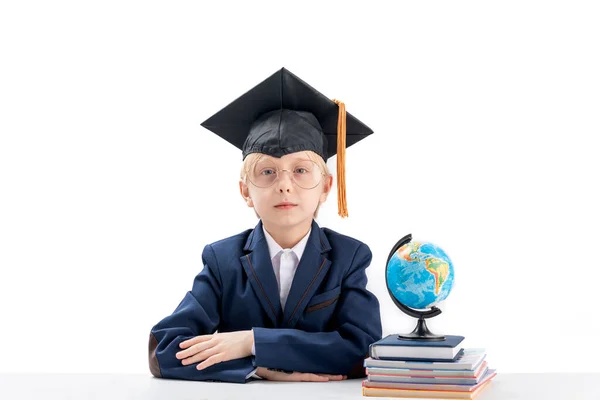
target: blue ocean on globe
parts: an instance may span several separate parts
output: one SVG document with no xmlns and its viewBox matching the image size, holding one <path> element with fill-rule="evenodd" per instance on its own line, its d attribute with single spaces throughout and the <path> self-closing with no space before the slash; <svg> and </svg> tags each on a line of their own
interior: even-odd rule
<svg viewBox="0 0 600 400">
<path fill-rule="evenodd" d="M 400 247 L 392 256 L 388 262 L 386 275 L 388 288 L 394 297 L 400 302 L 406 306 L 417 309 L 424 309 L 429 308 L 446 299 L 452 289 L 454 281 L 454 267 L 448 255 L 439 247 L 432 243 L 416 242 L 409 242 Z"/>
</svg>

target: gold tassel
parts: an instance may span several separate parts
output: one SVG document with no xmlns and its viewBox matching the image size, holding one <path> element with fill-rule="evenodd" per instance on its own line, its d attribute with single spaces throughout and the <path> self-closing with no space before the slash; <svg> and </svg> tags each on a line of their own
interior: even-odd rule
<svg viewBox="0 0 600 400">
<path fill-rule="evenodd" d="M 338 114 L 337 137 L 337 178 L 338 200 L 338 215 L 343 218 L 348 217 L 346 194 L 345 173 L 345 162 L 346 140 L 346 115 L 345 104 L 341 101 L 333 99 L 333 102 L 337 104 L 339 109 Z"/>
</svg>

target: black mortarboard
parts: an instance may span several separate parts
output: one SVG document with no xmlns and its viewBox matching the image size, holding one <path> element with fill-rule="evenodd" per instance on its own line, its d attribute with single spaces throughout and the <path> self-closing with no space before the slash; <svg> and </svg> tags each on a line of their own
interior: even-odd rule
<svg viewBox="0 0 600 400">
<path fill-rule="evenodd" d="M 373 133 L 371 129 L 350 114 L 346 113 L 344 103 L 336 100 L 331 100 L 286 69 L 282 68 L 205 121 L 200 124 L 242 150 L 244 159 L 248 154 L 256 152 L 278 157 L 295 152 L 309 150 L 319 154 L 325 161 L 334 155 L 338 154 L 338 200 L 339 214 L 343 217 L 347 216 L 345 193 L 345 149 Z"/>
</svg>

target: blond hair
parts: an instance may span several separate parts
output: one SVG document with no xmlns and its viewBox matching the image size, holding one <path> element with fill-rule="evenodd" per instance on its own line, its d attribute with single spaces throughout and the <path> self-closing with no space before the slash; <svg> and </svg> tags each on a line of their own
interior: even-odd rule
<svg viewBox="0 0 600 400">
<path fill-rule="evenodd" d="M 243 162 L 240 172 L 240 179 L 246 183 L 247 171 L 251 165 L 266 155 L 262 153 L 251 153 L 246 156 Z M 327 178 L 332 175 L 325 161 L 321 156 L 316 153 L 312 151 L 304 151 L 308 158 L 315 162 Z M 320 206 L 320 202 L 313 215 L 316 219 Z M 256 216 L 260 219 L 260 216 L 255 212 Z"/>
</svg>

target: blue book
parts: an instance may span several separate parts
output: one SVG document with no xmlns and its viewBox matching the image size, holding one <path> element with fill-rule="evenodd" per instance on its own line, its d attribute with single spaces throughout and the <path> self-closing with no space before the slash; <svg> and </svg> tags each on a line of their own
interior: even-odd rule
<svg viewBox="0 0 600 400">
<path fill-rule="evenodd" d="M 441 341 L 400 339 L 397 334 L 392 334 L 370 345 L 369 350 L 369 356 L 374 359 L 393 360 L 451 362 L 457 360 L 463 350 L 460 346 L 465 336 L 449 335 L 445 335 L 445 340 Z"/>
</svg>

